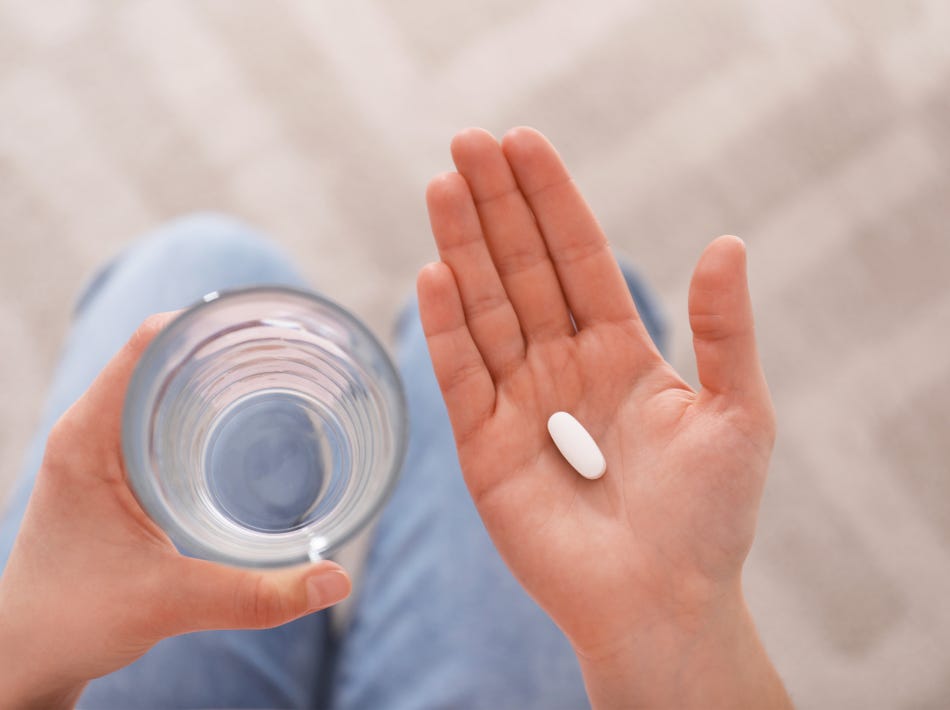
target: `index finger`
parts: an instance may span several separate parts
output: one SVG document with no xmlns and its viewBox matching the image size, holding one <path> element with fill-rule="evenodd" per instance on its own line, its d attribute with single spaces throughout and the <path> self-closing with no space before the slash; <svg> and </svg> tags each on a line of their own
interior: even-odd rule
<svg viewBox="0 0 950 710">
<path fill-rule="evenodd" d="M 126 391 L 138 361 L 150 343 L 182 311 L 171 311 L 152 315 L 145 319 L 126 343 L 101 371 L 87 390 L 64 414 L 60 421 L 61 426 L 74 429 L 83 441 L 114 448 L 121 437 L 121 421 Z"/>
</svg>

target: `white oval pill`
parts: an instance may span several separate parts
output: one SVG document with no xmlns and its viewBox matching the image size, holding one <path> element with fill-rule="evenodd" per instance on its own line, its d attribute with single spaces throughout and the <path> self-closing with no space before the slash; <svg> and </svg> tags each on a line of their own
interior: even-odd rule
<svg viewBox="0 0 950 710">
<path fill-rule="evenodd" d="M 548 430 L 555 444 L 568 463 L 584 477 L 590 479 L 600 478 L 606 470 L 606 461 L 600 449 L 588 431 L 570 413 L 559 411 L 551 415 L 547 424 Z"/>
</svg>

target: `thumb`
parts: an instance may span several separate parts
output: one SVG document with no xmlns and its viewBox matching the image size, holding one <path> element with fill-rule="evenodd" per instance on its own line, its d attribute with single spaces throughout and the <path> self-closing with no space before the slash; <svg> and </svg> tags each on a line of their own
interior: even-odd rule
<svg viewBox="0 0 950 710">
<path fill-rule="evenodd" d="M 215 629 L 258 629 L 278 626 L 341 601 L 350 594 L 351 583 L 346 571 L 335 563 L 327 561 L 274 570 L 243 569 L 191 558 L 179 558 L 183 564 L 177 573 L 173 591 L 165 595 L 163 607 L 168 610 L 169 634 Z"/>
<path fill-rule="evenodd" d="M 737 395 L 757 400 L 768 399 L 767 388 L 759 360 L 755 340 L 752 309 L 747 278 L 745 245 L 737 236 L 722 236 L 713 241 L 704 251 L 693 274 L 689 292 L 689 314 L 699 378 L 702 388 L 714 394 Z"/>
</svg>

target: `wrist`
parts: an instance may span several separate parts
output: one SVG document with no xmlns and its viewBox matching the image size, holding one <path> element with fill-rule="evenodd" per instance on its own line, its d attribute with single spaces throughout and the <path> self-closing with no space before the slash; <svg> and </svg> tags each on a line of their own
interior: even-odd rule
<svg viewBox="0 0 950 710">
<path fill-rule="evenodd" d="M 49 663 L 50 649 L 44 649 L 37 643 L 40 637 L 34 624 L 23 624 L 23 615 L 11 609 L 11 605 L 3 603 L 2 584 L 0 584 L 0 684 L 0 707 L 6 708 L 55 710 L 74 707 L 86 684 L 85 680 L 69 678 L 59 673 Z"/>
<path fill-rule="evenodd" d="M 22 684 L 15 678 L 4 680 L 0 685 L 0 701 L 3 707 L 19 710 L 70 710 L 74 708 L 85 686 L 85 683 L 64 685 L 60 687 L 52 687 L 30 683 Z"/>
<path fill-rule="evenodd" d="M 791 708 L 791 703 L 762 645 L 738 583 L 701 609 L 673 618 L 646 618 L 617 642 L 596 648 L 575 648 L 593 707 L 599 710 L 619 709 L 702 708 L 706 709 L 746 707 L 767 708 Z"/>
<path fill-rule="evenodd" d="M 57 710 L 63 708 L 73 708 L 86 685 L 85 681 L 70 679 L 58 676 L 52 669 L 46 667 L 41 654 L 29 652 L 17 644 L 17 639 L 0 632 L 0 662 L 4 670 L 0 674 L 0 708 Z"/>
<path fill-rule="evenodd" d="M 11 647 L 9 638 L 0 636 L 0 661 L 3 665 L 3 671 L 0 675 L 0 706 L 6 708 L 55 710 L 74 707 L 85 686 L 86 682 L 58 677 L 43 666 L 41 658 L 35 658 L 34 654 L 24 655 L 19 654 L 16 647 Z"/>
</svg>

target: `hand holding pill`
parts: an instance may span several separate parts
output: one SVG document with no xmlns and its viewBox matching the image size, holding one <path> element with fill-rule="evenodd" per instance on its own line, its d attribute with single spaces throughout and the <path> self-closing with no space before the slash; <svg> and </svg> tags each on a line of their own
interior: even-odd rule
<svg viewBox="0 0 950 710">
<path fill-rule="evenodd" d="M 732 636 L 719 638 L 707 664 L 728 663 L 730 643 L 760 650 L 741 592 L 741 569 L 751 544 L 774 435 L 774 414 L 756 348 L 743 242 L 724 236 L 708 245 L 693 273 L 688 304 L 699 382 L 695 390 L 665 361 L 649 337 L 604 234 L 552 145 L 534 129 L 510 130 L 501 142 L 478 128 L 462 132 L 451 142 L 456 171 L 434 178 L 426 198 L 440 261 L 423 268 L 418 279 L 420 310 L 433 364 L 450 415 L 466 484 L 499 551 L 520 582 L 572 640 L 587 674 L 584 658 L 623 660 L 627 664 L 650 663 L 660 643 L 679 659 L 676 640 L 699 647 L 694 628 L 719 628 L 713 620 L 729 619 Z M 638 248 L 648 248 L 653 235 L 631 226 Z"/>
</svg>

